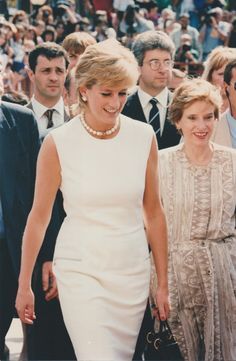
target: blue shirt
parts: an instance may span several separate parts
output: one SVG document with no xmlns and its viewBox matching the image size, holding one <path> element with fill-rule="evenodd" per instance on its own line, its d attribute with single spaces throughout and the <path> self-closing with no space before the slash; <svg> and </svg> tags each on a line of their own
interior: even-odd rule
<svg viewBox="0 0 236 361">
<path fill-rule="evenodd" d="M 229 128 L 232 141 L 233 148 L 236 148 L 236 120 L 231 114 L 229 110 L 228 110 L 226 114 L 226 118 L 228 123 Z"/>
</svg>

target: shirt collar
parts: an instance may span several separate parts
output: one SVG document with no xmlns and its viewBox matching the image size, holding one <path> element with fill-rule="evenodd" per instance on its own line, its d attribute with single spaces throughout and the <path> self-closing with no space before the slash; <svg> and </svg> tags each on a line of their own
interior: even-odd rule
<svg viewBox="0 0 236 361">
<path fill-rule="evenodd" d="M 152 98 L 156 98 L 163 108 L 167 106 L 168 98 L 168 88 L 166 87 L 157 95 L 153 97 L 154 96 L 151 96 L 139 87 L 138 90 L 138 94 L 142 107 L 145 108 L 149 103 L 149 102 Z"/>
<path fill-rule="evenodd" d="M 31 100 L 32 106 L 35 113 L 38 118 L 41 118 L 44 114 L 47 109 L 49 109 L 49 108 L 45 106 L 36 100 L 34 96 L 33 96 Z M 51 108 L 51 109 L 55 109 L 63 118 L 64 116 L 64 105 L 62 97 L 60 97 L 59 101 L 52 107 Z"/>
</svg>

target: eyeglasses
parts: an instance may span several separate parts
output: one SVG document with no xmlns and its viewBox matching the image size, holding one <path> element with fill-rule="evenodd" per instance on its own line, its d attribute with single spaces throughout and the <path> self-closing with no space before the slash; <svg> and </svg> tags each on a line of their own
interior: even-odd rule
<svg viewBox="0 0 236 361">
<path fill-rule="evenodd" d="M 147 62 L 146 61 L 147 65 L 148 63 L 150 67 L 152 70 L 160 70 L 161 66 L 162 67 L 166 69 L 169 69 L 173 67 L 174 63 L 172 60 L 167 60 L 161 61 L 157 59 L 152 59 L 154 60 L 151 60 Z M 145 64 L 145 62 L 143 63 L 144 64 Z"/>
</svg>

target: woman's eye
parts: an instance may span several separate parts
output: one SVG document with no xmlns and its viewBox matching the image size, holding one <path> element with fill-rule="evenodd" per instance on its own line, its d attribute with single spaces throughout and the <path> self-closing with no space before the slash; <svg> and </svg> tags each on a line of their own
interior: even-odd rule
<svg viewBox="0 0 236 361">
<path fill-rule="evenodd" d="M 119 96 L 127 96 L 127 92 L 121 92 L 120 91 Z"/>
<path fill-rule="evenodd" d="M 109 96 L 111 94 L 109 93 L 100 93 L 104 96 Z"/>
</svg>

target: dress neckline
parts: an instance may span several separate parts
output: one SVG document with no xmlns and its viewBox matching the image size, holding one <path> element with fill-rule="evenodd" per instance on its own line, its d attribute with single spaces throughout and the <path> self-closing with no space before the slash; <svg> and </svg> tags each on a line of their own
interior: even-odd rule
<svg viewBox="0 0 236 361">
<path fill-rule="evenodd" d="M 185 167 L 190 169 L 193 170 L 199 170 L 203 169 L 204 170 L 208 169 L 215 168 L 217 161 L 217 152 L 215 148 L 213 143 L 211 143 L 211 144 L 213 148 L 213 153 L 211 158 L 207 165 L 198 165 L 191 162 L 188 158 L 184 150 L 184 144 L 178 149 L 176 154 L 178 159 Z"/>
<path fill-rule="evenodd" d="M 119 115 L 120 119 L 120 125 L 119 130 L 115 136 L 111 138 L 97 138 L 95 137 L 87 131 L 86 130 L 83 125 L 81 121 L 80 115 L 78 115 L 78 120 L 82 129 L 83 134 L 85 135 L 87 139 L 90 139 L 95 142 L 105 143 L 117 141 L 121 136 L 123 132 L 123 128 L 124 124 L 123 123 L 123 119 L 122 114 Z"/>
</svg>

